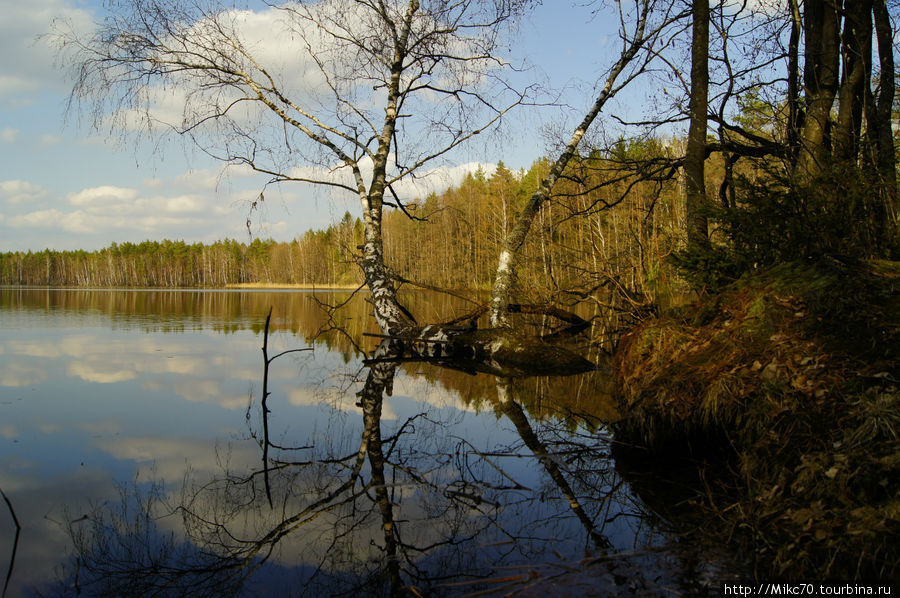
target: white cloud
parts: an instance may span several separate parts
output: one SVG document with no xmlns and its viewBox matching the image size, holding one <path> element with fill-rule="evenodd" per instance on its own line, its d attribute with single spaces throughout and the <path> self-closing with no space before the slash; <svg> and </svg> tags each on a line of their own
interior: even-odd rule
<svg viewBox="0 0 900 598">
<path fill-rule="evenodd" d="M 186 457 L 190 456 L 190 471 L 195 474 L 221 474 L 223 458 L 227 458 L 228 464 L 236 468 L 249 467 L 259 460 L 258 447 L 252 443 L 245 443 L 228 446 L 227 457 L 213 439 L 184 439 L 169 437 L 146 437 L 106 438 L 96 441 L 96 446 L 118 459 L 126 459 L 145 464 L 153 464 L 152 474 L 156 479 L 178 485 L 184 481 L 187 468 Z"/>
<path fill-rule="evenodd" d="M 122 127 L 127 131 L 138 131 L 151 130 L 162 125 L 163 129 L 170 127 L 181 128 L 185 117 L 185 105 L 188 100 L 188 95 L 185 88 L 180 86 L 166 88 L 154 87 L 146 91 L 151 98 L 149 112 L 144 109 L 129 109 L 108 118 L 106 124 L 114 128 Z"/>
<path fill-rule="evenodd" d="M 248 10 L 228 10 L 219 14 L 214 23 L 208 19 L 193 23 L 183 35 L 186 42 L 185 52 L 196 55 L 211 52 L 210 48 L 232 54 L 234 37 L 247 49 L 257 64 L 263 67 L 285 94 L 305 105 L 317 99 L 320 92 L 326 89 L 325 80 L 311 56 L 299 30 L 316 30 L 311 23 L 291 19 L 291 12 L 270 7 L 257 12 Z M 187 125 L 193 125 L 221 107 L 245 96 L 241 91 L 217 85 L 201 89 L 195 76 L 189 74 L 183 81 L 176 75 L 165 85 L 155 85 L 146 90 L 149 111 L 142 108 L 124 110 L 115 116 L 114 124 L 130 131 L 172 127 L 179 129 Z M 267 108 L 255 102 L 239 102 L 229 108 L 229 117 L 243 124 L 258 125 L 263 115 L 271 116 Z M 237 67 L 261 79 L 265 78 L 248 59 Z M 215 125 L 211 122 L 193 130 L 194 134 L 214 129 Z M 180 47 L 180 43 L 171 46 Z"/>
<path fill-rule="evenodd" d="M 68 201 L 71 205 L 92 207 L 97 206 L 107 207 L 111 204 L 123 202 L 131 202 L 137 198 L 140 193 L 135 189 L 125 188 L 110 186 L 102 186 L 85 189 L 70 196 Z"/>
<path fill-rule="evenodd" d="M 33 357 L 51 358 L 60 356 L 62 353 L 57 343 L 50 341 L 43 342 L 39 341 L 23 342 L 13 341 L 9 343 L 12 354 L 23 355 Z"/>
<path fill-rule="evenodd" d="M 70 363 L 67 369 L 68 376 L 78 377 L 86 381 L 99 384 L 106 384 L 122 382 L 136 378 L 136 374 L 133 370 L 119 369 L 106 362 L 81 361 Z"/>
<path fill-rule="evenodd" d="M 22 387 L 35 385 L 47 379 L 48 375 L 46 369 L 35 364 L 31 363 L 6 362 L 0 372 L 0 386 L 7 387 Z"/>
<path fill-rule="evenodd" d="M 192 379 L 178 382 L 174 385 L 173 390 L 188 401 L 195 402 L 211 403 L 230 410 L 245 409 L 248 403 L 248 398 L 247 394 L 227 393 L 222 387 L 221 380 L 209 379 Z"/>
<path fill-rule="evenodd" d="M 82 211 L 66 213 L 54 208 L 13 216 L 9 218 L 9 226 L 13 228 L 29 228 L 51 230 L 59 230 L 72 233 L 84 233 L 89 234 L 97 231 L 96 223 L 89 215 Z"/>
<path fill-rule="evenodd" d="M 439 409 L 452 409 L 462 411 L 475 412 L 475 408 L 465 404 L 461 399 L 458 394 L 447 390 L 441 386 L 428 381 L 421 376 L 412 376 L 401 373 L 395 377 L 393 396 L 406 396 L 421 403 L 426 403 Z"/>
<path fill-rule="evenodd" d="M 32 101 L 31 94 L 43 89 L 54 89 L 63 91 L 66 84 L 54 65 L 54 51 L 46 39 L 38 37 L 48 33 L 54 20 L 69 23 L 75 31 L 87 32 L 93 28 L 92 19 L 88 11 L 71 7 L 70 3 L 65 0 L 30 0 L 26 3 L 15 0 L 0 0 L 0 13 L 3 17 L 0 21 L 0 55 L 7 58 L 0 63 L 0 100 L 19 103 Z"/>
<path fill-rule="evenodd" d="M 483 170 L 486 176 L 491 176 L 496 171 L 496 164 L 490 163 L 469 162 L 453 166 L 437 166 L 428 170 L 417 171 L 415 177 L 407 176 L 391 186 L 401 199 L 408 200 L 425 197 L 432 192 L 438 193 L 451 187 L 459 185 L 467 175 L 475 173 L 479 168 Z M 331 168 L 308 166 L 292 168 L 289 174 L 294 177 L 341 183 L 353 187 L 352 175 L 348 168 L 335 166 Z M 364 178 L 370 178 L 372 171 L 372 161 L 368 157 L 360 161 L 360 167 Z M 394 157 L 390 156 L 389 163 L 393 163 Z"/>
<path fill-rule="evenodd" d="M 208 231 L 213 224 L 222 231 L 224 224 L 231 220 L 237 225 L 242 223 L 234 205 L 228 207 L 228 194 L 179 192 L 176 180 L 151 179 L 155 194 L 149 195 L 139 189 L 109 185 L 92 187 L 68 194 L 62 206 L 9 215 L 6 225 L 12 228 L 53 230 L 77 234 L 92 234 L 108 239 L 120 238 L 127 239 L 150 236 L 158 237 L 181 238 Z M 8 204 L 21 204 L 44 197 L 48 192 L 42 187 L 22 181 L 7 181 L 0 184 L 0 198 L 5 197 Z M 233 192 L 234 197 L 240 197 L 242 192 Z M 246 197 L 252 196 L 253 192 L 245 192 Z"/>
<path fill-rule="evenodd" d="M 47 190 L 40 185 L 20 180 L 9 180 L 0 182 L 0 193 L 5 197 L 7 202 L 11 204 L 18 204 L 30 202 L 43 198 L 47 195 Z"/>
<path fill-rule="evenodd" d="M 361 413 L 361 409 L 355 404 L 358 400 L 356 393 L 336 388 L 323 388 L 303 386 L 304 387 L 285 387 L 284 391 L 291 405 L 311 407 L 322 405 L 348 413 Z M 382 420 L 397 420 L 397 415 L 389 401 L 385 401 L 382 405 Z"/>
<path fill-rule="evenodd" d="M 54 424 L 46 423 L 39 426 L 39 430 L 43 433 L 49 435 L 54 434 L 63 430 L 62 425 L 53 423 Z"/>
<path fill-rule="evenodd" d="M 280 221 L 278 222 L 268 223 L 265 228 L 267 234 L 275 236 L 275 237 L 284 238 L 295 232 L 292 225 L 284 221 Z"/>
<path fill-rule="evenodd" d="M 20 132 L 18 129 L 7 127 L 0 131 L 0 141 L 11 144 L 15 142 Z"/>
<path fill-rule="evenodd" d="M 179 197 L 164 199 L 165 212 L 172 214 L 194 214 L 202 212 L 205 208 L 205 202 L 197 196 L 179 196 Z"/>
<path fill-rule="evenodd" d="M 312 3 L 289 3 L 290 11 L 274 5 L 257 11 L 232 9 L 198 21 L 176 32 L 177 41 L 167 46 L 175 49 L 165 56 L 173 60 L 208 55 L 224 55 L 233 68 L 268 86 L 268 80 L 299 109 L 288 113 L 310 124 L 303 112 L 311 113 L 325 125 L 349 131 L 356 129 L 364 139 L 382 119 L 386 92 L 376 82 L 387 75 L 384 68 L 358 61 L 354 43 L 325 33 L 316 23 L 334 23 L 332 30 L 365 44 L 379 26 L 371 23 L 379 20 L 370 8 L 342 0 L 328 0 Z M 221 135 L 230 136 L 237 147 L 241 144 L 230 125 L 220 126 L 224 109 L 240 131 L 263 143 L 251 150 L 261 164 L 269 146 L 312 155 L 325 150 L 307 136 L 289 127 L 263 103 L 250 100 L 257 94 L 245 85 L 233 89 L 220 84 L 213 76 L 205 80 L 202 69 L 171 74 L 144 90 L 147 105 L 110 115 L 113 124 L 130 131 L 147 129 L 190 128 L 192 136 L 202 144 L 206 133 L 213 148 L 221 150 Z M 442 86 L 446 77 L 455 79 L 451 86 L 464 85 L 467 89 L 481 84 L 487 71 L 498 67 L 495 61 L 474 60 L 455 63 L 453 69 L 437 63 L 429 76 Z M 430 145 L 440 127 L 431 127 L 427 117 L 417 125 L 415 119 L 405 120 L 404 134 L 411 145 Z M 414 112 L 438 109 L 435 118 L 443 118 L 446 103 L 459 100 L 423 89 L 416 95 Z M 433 51 L 463 56 L 480 53 L 475 40 L 448 37 Z M 422 14 L 413 27 L 418 31 L 430 30 L 435 24 Z M 330 85 L 335 85 L 342 100 L 352 102 L 353 110 L 335 102 Z M 234 50 L 236 40 L 247 56 Z M 223 65 L 223 58 L 214 58 L 217 65 Z M 271 157 L 280 168 L 279 156 Z M 323 68 L 330 74 L 328 80 L 322 72 Z"/>
<path fill-rule="evenodd" d="M 21 93 L 21 92 L 32 91 L 38 86 L 31 83 L 26 79 L 13 76 L 0 74 L 0 97 Z"/>
<path fill-rule="evenodd" d="M 395 192 L 402 198 L 423 198 L 433 192 L 438 193 L 451 187 L 458 186 L 468 174 L 474 174 L 479 168 L 483 170 L 486 176 L 491 176 L 496 170 L 496 164 L 488 163 L 469 162 L 455 166 L 441 166 L 425 171 L 415 178 L 408 177 L 393 185 Z"/>
<path fill-rule="evenodd" d="M 194 190 L 213 191 L 217 188 L 221 179 L 222 172 L 210 169 L 204 170 L 190 170 L 178 176 L 174 179 L 175 184 L 181 187 Z"/>
<path fill-rule="evenodd" d="M 245 164 L 231 164 L 226 167 L 224 173 L 230 178 L 237 178 L 258 177 L 259 173 L 254 170 L 249 166 Z"/>
<path fill-rule="evenodd" d="M 65 218 L 65 214 L 54 208 L 55 209 L 41 210 L 21 215 L 13 216 L 9 218 L 9 226 L 16 228 L 62 228 L 62 224 Z"/>
<path fill-rule="evenodd" d="M 736 11 L 742 8 L 761 13 L 765 15 L 773 16 L 787 11 L 788 9 L 785 0 L 747 0 L 746 3 L 742 0 L 726 0 L 726 7 Z"/>
<path fill-rule="evenodd" d="M 245 409 L 248 399 L 245 391 L 226 387 L 221 380 L 207 377 L 208 372 L 229 371 L 229 378 L 256 381 L 259 376 L 259 371 L 239 365 L 232 354 L 209 357 L 193 355 L 191 347 L 175 342 L 146 341 L 136 344 L 86 334 L 67 337 L 57 344 L 37 342 L 22 344 L 7 342 L 6 347 L 13 353 L 35 357 L 53 357 L 64 355 L 72 358 L 66 369 L 67 375 L 98 384 L 108 384 L 149 377 L 142 385 L 146 388 L 163 389 L 172 383 L 172 391 L 190 401 L 212 403 L 227 409 Z M 16 387 L 28 378 L 20 375 L 10 378 Z M 247 347 L 257 347 L 256 339 L 247 339 Z M 134 359 L 135 354 L 145 356 L 140 359 Z M 0 382 L 4 373 L 0 370 Z"/>
<path fill-rule="evenodd" d="M 162 187 L 165 183 L 164 179 L 157 177 L 150 178 L 145 178 L 142 182 L 142 187 L 149 189 L 156 189 Z"/>
<path fill-rule="evenodd" d="M 97 185 L 71 192 L 55 204 L 49 190 L 28 181 L 14 180 L 0 182 L 0 200 L 12 206 L 28 206 L 24 212 L 7 211 L 2 226 L 23 231 L 44 231 L 53 237 L 46 246 L 60 247 L 63 242 L 70 246 L 91 249 L 77 239 L 90 235 L 102 246 L 113 240 L 139 240 L 145 238 L 169 238 L 205 241 L 243 235 L 249 200 L 258 196 L 262 184 L 243 168 L 212 168 L 187 172 L 180 175 L 147 178 L 138 186 Z M 328 197 L 329 190 L 314 191 L 307 187 L 292 185 L 269 190 L 261 213 L 254 215 L 254 234 L 285 240 L 301 232 L 314 223 L 323 226 L 330 220 L 326 213 L 343 199 L 352 202 L 346 193 Z M 494 171 L 494 165 L 472 162 L 456 166 L 441 166 L 422 173 L 420 177 L 395 183 L 394 190 L 405 200 L 422 197 L 460 183 L 466 174 L 481 168 L 488 174 Z M 324 168 L 304 167 L 304 175 L 337 180 L 345 173 Z M 332 213 L 344 213 L 342 208 Z M 352 203 L 344 207 L 352 210 Z"/>
<path fill-rule="evenodd" d="M 186 356 L 176 351 L 169 350 L 165 353 L 176 353 L 172 355 L 168 355 L 164 362 L 157 362 L 153 365 L 148 364 L 144 364 L 143 369 L 154 373 L 167 373 L 183 375 L 198 375 L 209 370 L 207 361 L 203 358 Z"/>
<path fill-rule="evenodd" d="M 55 145 L 61 142 L 62 138 L 58 136 L 49 134 L 44 134 L 39 137 L 39 144 L 43 146 L 48 146 Z"/>
</svg>

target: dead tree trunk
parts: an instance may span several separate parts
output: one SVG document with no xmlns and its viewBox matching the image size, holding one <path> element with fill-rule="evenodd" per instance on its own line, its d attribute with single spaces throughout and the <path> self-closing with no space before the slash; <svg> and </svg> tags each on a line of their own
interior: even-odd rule
<svg viewBox="0 0 900 598">
<path fill-rule="evenodd" d="M 898 198 L 895 153 L 892 123 L 892 115 L 895 92 L 895 63 L 893 53 L 893 28 L 885 0 L 874 0 L 873 5 L 874 27 L 878 45 L 879 69 L 878 96 L 869 104 L 872 108 L 871 117 L 867 117 L 867 125 L 872 131 L 879 174 L 885 190 L 885 218 L 890 226 L 896 226 L 898 215 Z"/>
<path fill-rule="evenodd" d="M 842 58 L 843 68 L 839 94 L 839 110 L 833 138 L 834 142 L 833 154 L 837 160 L 855 160 L 859 154 L 864 104 L 868 98 L 866 91 L 870 86 L 872 63 L 872 0 L 857 0 L 846 4 L 842 40 Z"/>
<path fill-rule="evenodd" d="M 789 159 L 791 166 L 796 163 L 800 135 L 805 116 L 800 104 L 800 93 L 801 89 L 800 80 L 799 57 L 800 40 L 802 27 L 802 16 L 798 0 L 790 0 L 791 28 L 789 40 L 787 73 L 788 85 L 787 89 L 788 119 L 786 135 Z"/>
<path fill-rule="evenodd" d="M 805 49 L 804 84 L 806 91 L 805 119 L 800 141 L 797 171 L 802 178 L 813 178 L 824 170 L 830 152 L 829 125 L 830 115 L 838 88 L 838 79 L 840 56 L 840 8 L 843 0 L 807 0 L 804 15 Z"/>
<path fill-rule="evenodd" d="M 709 54 L 709 32 L 710 14 L 709 3 L 705 0 L 694 0 L 692 10 L 692 37 L 691 86 L 689 110 L 690 122 L 686 153 L 684 163 L 687 233 L 688 248 L 694 248 L 706 245 L 708 241 L 708 221 L 704 206 L 706 202 L 705 183 L 705 169 L 709 78 L 708 58 Z"/>
</svg>

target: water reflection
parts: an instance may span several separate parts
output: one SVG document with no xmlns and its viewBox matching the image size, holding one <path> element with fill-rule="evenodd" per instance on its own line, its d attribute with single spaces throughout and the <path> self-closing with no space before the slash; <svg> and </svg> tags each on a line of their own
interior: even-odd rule
<svg viewBox="0 0 900 598">
<path fill-rule="evenodd" d="M 3 322 L 0 332 L 0 375 L 13 378 L 34 368 L 46 377 L 4 389 L 11 439 L 0 454 L 0 481 L 26 521 L 28 567 L 44 577 L 18 572 L 12 589 L 38 585 L 45 595 L 367 595 L 534 591 L 549 583 L 589 584 L 600 595 L 622 583 L 668 595 L 659 580 L 679 580 L 681 564 L 662 548 L 668 537 L 615 471 L 605 423 L 615 417 L 604 389 L 610 383 L 603 371 L 570 378 L 500 379 L 406 361 L 388 341 L 369 348 L 370 367 L 354 349 L 367 343 L 361 333 L 371 330 L 364 303 L 355 301 L 328 316 L 309 295 L 292 293 L 162 292 L 122 293 L 1 290 Z M 281 350 L 312 344 L 317 349 L 272 364 L 268 413 L 261 404 L 261 333 L 269 307 L 274 306 L 273 343 Z M 458 306 L 449 301 L 431 306 L 451 316 Z M 59 583 L 46 584 L 52 567 L 62 566 Z M 60 558 L 71 537 L 73 557 Z M 579 562 L 575 576 L 565 572 Z M 28 504 L 38 492 L 44 500 Z"/>
<path fill-rule="evenodd" d="M 509 568 L 531 566 L 551 558 L 576 559 L 578 555 L 632 542 L 635 530 L 606 525 L 629 503 L 598 438 L 583 433 L 580 439 L 552 426 L 533 427 L 507 380 L 498 380 L 497 409 L 513 426 L 504 444 L 459 435 L 464 429 L 459 413 L 419 412 L 385 429 L 381 414 L 397 373 L 397 363 L 383 362 L 361 370 L 357 404 L 362 413 L 362 426 L 354 436 L 323 436 L 313 445 L 296 449 L 262 438 L 271 455 L 262 468 L 243 470 L 225 466 L 213 480 L 192 480 L 175 504 L 156 487 L 124 497 L 118 511 L 102 510 L 71 526 L 77 549 L 77 568 L 68 578 L 68 586 L 95 595 L 134 595 L 160 591 L 177 595 L 197 592 L 200 585 L 212 595 L 252 588 L 260 572 L 264 580 L 277 572 L 303 587 L 303 595 L 382 595 L 483 590 L 501 582 L 503 591 L 534 581 L 528 571 L 509 576 Z M 156 522 L 178 516 L 184 522 L 184 539 L 163 535 Z M 396 350 L 385 342 L 374 354 L 384 358 Z M 537 462 L 547 475 L 534 470 Z"/>
</svg>

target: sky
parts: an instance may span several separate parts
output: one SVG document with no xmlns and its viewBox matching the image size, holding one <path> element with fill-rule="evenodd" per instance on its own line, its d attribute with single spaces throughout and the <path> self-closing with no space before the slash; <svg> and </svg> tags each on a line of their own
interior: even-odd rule
<svg viewBox="0 0 900 598">
<path fill-rule="evenodd" d="M 250 232 L 246 224 L 251 202 L 258 197 L 266 179 L 245 169 L 225 168 L 175 136 L 152 139 L 131 134 L 109 136 L 109 130 L 95 130 L 82 113 L 66 109 L 72 82 L 58 66 L 54 51 L 42 34 L 49 32 L 54 19 L 65 19 L 84 32 L 103 18 L 102 0 L 0 0 L 0 109 L 0 252 L 50 249 L 97 249 L 115 243 L 170 239 L 209 243 L 226 237 L 246 241 L 253 237 L 287 240 L 340 219 L 346 211 L 360 214 L 356 198 L 299 184 L 267 188 L 262 210 L 252 213 Z M 511 60 L 533 65 L 520 79 L 538 81 L 558 91 L 563 105 L 519 111 L 506 122 L 503 137 L 464 148 L 439 167 L 439 173 L 405 193 L 419 195 L 451 185 L 482 163 L 488 173 L 499 159 L 514 170 L 527 167 L 547 151 L 547 130 L 567 130 L 590 103 L 596 79 L 615 57 L 614 21 L 602 16 L 593 17 L 582 1 L 546 0 L 522 24 L 508 52 Z M 630 93 L 640 95 L 640 87 Z"/>
</svg>

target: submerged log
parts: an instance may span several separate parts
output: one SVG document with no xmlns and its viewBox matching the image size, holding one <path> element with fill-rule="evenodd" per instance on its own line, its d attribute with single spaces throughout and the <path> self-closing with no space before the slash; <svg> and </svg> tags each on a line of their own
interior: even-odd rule
<svg viewBox="0 0 900 598">
<path fill-rule="evenodd" d="M 477 329 L 477 322 L 488 310 L 488 305 L 480 305 L 467 297 L 450 292 L 454 296 L 476 303 L 477 307 L 472 311 L 447 322 L 421 327 L 409 312 L 398 302 L 391 277 L 377 259 L 363 269 L 368 273 L 377 273 L 373 278 L 384 288 L 377 297 L 372 281 L 367 282 L 374 295 L 370 300 L 384 334 L 365 334 L 389 341 L 394 349 L 387 355 L 383 351 L 364 362 L 370 364 L 406 361 L 425 361 L 471 373 L 487 373 L 504 377 L 557 375 L 572 375 L 597 369 L 594 364 L 575 352 L 550 342 L 574 336 L 588 328 L 591 323 L 575 313 L 553 305 L 529 305 L 509 303 L 504 311 L 508 314 L 513 313 L 549 316 L 563 323 L 563 327 L 543 336 L 528 335 L 515 331 L 511 326 Z M 401 278 L 402 282 L 441 292 L 447 291 Z"/>
<path fill-rule="evenodd" d="M 571 375 L 596 370 L 596 365 L 573 351 L 548 342 L 540 337 L 521 335 L 504 328 L 474 329 L 440 325 L 432 325 L 398 336 L 372 335 L 381 338 L 387 338 L 398 343 L 399 352 L 389 358 L 400 360 L 424 360 L 448 367 L 474 373 L 478 372 L 507 377 L 553 375 Z M 373 363 L 387 359 L 381 356 L 368 362 Z"/>
</svg>

